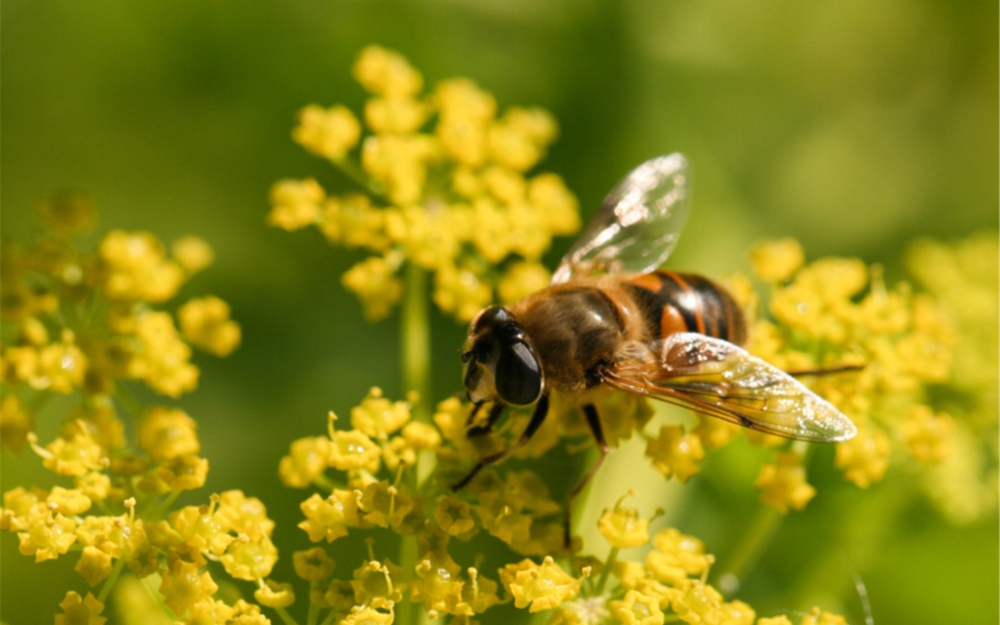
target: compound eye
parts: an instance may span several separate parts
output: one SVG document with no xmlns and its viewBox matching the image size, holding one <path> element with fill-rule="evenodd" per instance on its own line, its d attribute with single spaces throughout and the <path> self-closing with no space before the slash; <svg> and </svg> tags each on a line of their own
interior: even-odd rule
<svg viewBox="0 0 1000 625">
<path fill-rule="evenodd" d="M 517 342 L 504 349 L 497 363 L 495 371 L 495 382 L 497 393 L 504 402 L 513 405 L 529 405 L 538 399 L 541 393 L 542 385 L 542 374 L 539 362 L 531 349 L 524 342 Z"/>
</svg>

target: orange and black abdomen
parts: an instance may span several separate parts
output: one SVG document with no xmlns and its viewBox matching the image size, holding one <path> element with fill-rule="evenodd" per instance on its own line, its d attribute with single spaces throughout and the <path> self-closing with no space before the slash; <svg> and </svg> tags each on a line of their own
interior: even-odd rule
<svg viewBox="0 0 1000 625">
<path fill-rule="evenodd" d="M 746 324 L 741 310 L 729 294 L 721 287 L 703 276 L 662 270 L 629 278 L 625 283 L 643 314 L 652 340 L 658 340 L 676 332 L 695 332 L 742 345 L 746 340 Z"/>
</svg>

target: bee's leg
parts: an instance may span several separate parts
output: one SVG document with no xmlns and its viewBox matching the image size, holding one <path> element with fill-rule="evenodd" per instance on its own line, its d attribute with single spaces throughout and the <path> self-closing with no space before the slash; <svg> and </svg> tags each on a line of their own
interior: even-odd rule
<svg viewBox="0 0 1000 625">
<path fill-rule="evenodd" d="M 505 457 L 510 453 L 526 445 L 542 424 L 547 416 L 549 402 L 547 394 L 543 394 L 539 400 L 527 427 L 519 440 L 507 449 L 481 459 L 473 469 L 460 481 L 451 487 L 453 491 L 459 490 L 465 486 L 486 466 L 497 462 Z"/>
<path fill-rule="evenodd" d="M 596 408 L 591 404 L 586 404 L 582 409 L 600 453 L 599 458 L 570 493 L 565 509 L 564 520 L 564 544 L 568 549 L 572 540 L 570 527 L 573 503 L 575 499 L 589 483 L 603 463 L 610 451 L 603 434 L 602 428 Z"/>
<path fill-rule="evenodd" d="M 492 431 L 494 424 L 502 414 L 506 406 L 497 400 L 491 408 L 484 424 L 470 427 L 465 435 L 470 438 L 487 434 Z M 482 404 L 478 404 L 470 416 L 469 423 L 472 423 L 477 412 Z"/>
</svg>

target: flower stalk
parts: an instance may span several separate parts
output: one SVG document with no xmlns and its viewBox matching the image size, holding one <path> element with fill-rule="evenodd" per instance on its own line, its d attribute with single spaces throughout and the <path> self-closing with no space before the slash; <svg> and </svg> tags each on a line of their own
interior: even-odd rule
<svg viewBox="0 0 1000 625">
<path fill-rule="evenodd" d="M 418 396 L 411 410 L 414 420 L 423 423 L 430 423 L 431 372 L 429 305 L 427 271 L 410 261 L 405 267 L 405 295 L 400 326 L 401 334 L 403 385 L 406 392 L 416 392 Z"/>
</svg>

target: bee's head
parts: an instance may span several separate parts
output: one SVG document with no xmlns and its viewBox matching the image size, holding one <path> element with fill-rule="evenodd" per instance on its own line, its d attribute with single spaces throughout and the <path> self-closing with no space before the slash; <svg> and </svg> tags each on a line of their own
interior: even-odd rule
<svg viewBox="0 0 1000 625">
<path fill-rule="evenodd" d="M 543 387 L 543 375 L 540 363 L 533 347 L 522 326 L 504 307 L 490 307 L 480 312 L 473 321 L 461 357 L 465 365 L 464 380 L 470 401 L 477 403 L 498 399 L 506 404 L 521 406 L 532 404 L 540 397 Z"/>
</svg>

